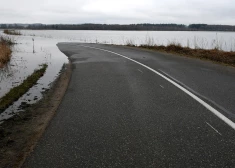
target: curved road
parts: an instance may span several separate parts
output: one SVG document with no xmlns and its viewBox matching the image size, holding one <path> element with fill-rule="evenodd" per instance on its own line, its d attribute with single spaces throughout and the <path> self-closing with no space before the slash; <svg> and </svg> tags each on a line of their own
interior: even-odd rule
<svg viewBox="0 0 235 168">
<path fill-rule="evenodd" d="M 83 167 L 235 167 L 235 92 L 235 68 L 219 65 L 211 62 L 166 54 L 134 48 L 96 44 L 66 43 L 58 44 L 59 49 L 69 57 L 73 65 L 73 72 L 69 87 L 57 112 L 35 149 L 22 167 L 42 168 Z"/>
</svg>

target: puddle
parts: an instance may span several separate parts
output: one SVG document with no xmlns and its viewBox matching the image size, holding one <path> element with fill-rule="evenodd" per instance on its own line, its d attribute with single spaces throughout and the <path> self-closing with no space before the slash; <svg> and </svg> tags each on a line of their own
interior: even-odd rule
<svg viewBox="0 0 235 168">
<path fill-rule="evenodd" d="M 33 73 L 35 69 L 40 69 L 39 65 L 46 63 L 48 67 L 43 77 L 38 80 L 37 84 L 30 88 L 28 92 L 24 95 L 6 110 L 0 114 L 0 122 L 4 120 L 8 119 L 17 113 L 23 111 L 22 108 L 31 104 L 33 104 L 40 100 L 43 96 L 43 92 L 49 89 L 51 84 L 58 76 L 63 65 L 68 63 L 68 59 L 57 47 L 58 40 L 54 39 L 40 37 L 22 36 L 15 37 L 18 44 L 14 46 L 11 61 L 2 69 L 0 69 L 0 98 L 4 96 L 10 89 L 19 85 L 23 82 L 23 80 Z M 34 46 L 33 42 L 32 37 L 34 40 Z M 0 35 L 2 35 L 1 31 Z"/>
</svg>

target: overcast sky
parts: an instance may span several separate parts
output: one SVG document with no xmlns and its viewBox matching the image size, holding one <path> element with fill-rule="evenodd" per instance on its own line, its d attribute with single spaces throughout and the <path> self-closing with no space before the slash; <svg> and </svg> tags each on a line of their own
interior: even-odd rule
<svg viewBox="0 0 235 168">
<path fill-rule="evenodd" d="M 49 24 L 62 23 L 66 24 L 89 23 L 121 24 L 142 23 L 179 23 L 186 24 L 197 23 L 220 24 L 226 24 L 235 25 L 235 0 L 160 0 L 87 0 L 1 0 L 0 5 L 0 23 L 40 23 Z"/>
</svg>

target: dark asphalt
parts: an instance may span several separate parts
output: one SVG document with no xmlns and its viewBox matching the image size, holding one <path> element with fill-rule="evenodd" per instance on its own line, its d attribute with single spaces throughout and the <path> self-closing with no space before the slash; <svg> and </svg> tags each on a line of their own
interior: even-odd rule
<svg viewBox="0 0 235 168">
<path fill-rule="evenodd" d="M 235 167 L 235 131 L 199 103 L 167 81 L 149 70 L 137 64 L 126 59 L 110 53 L 94 49 L 81 47 L 79 43 L 61 43 L 57 45 L 60 50 L 70 57 L 73 65 L 73 72 L 70 84 L 56 115 L 45 132 L 35 149 L 26 161 L 23 167 L 42 168 L 85 167 L 202 167 Z M 228 67 L 205 61 L 133 48 L 95 44 L 82 44 L 102 48 L 122 54 L 147 65 L 152 68 L 167 75 L 186 87 L 230 119 L 235 121 L 235 68 Z"/>
</svg>

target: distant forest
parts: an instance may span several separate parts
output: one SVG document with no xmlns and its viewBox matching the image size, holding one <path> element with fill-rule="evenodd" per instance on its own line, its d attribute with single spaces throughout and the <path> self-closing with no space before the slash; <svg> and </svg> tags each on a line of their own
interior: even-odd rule
<svg viewBox="0 0 235 168">
<path fill-rule="evenodd" d="M 188 25 L 180 24 L 131 24 L 127 25 L 111 24 L 42 24 L 38 23 L 36 24 L 0 24 L 0 29 L 23 29 L 44 30 L 117 30 L 132 31 L 130 30 L 139 31 L 235 31 L 235 26 L 233 25 L 218 25 L 198 24 L 192 24 Z"/>
</svg>

